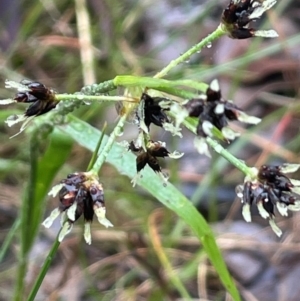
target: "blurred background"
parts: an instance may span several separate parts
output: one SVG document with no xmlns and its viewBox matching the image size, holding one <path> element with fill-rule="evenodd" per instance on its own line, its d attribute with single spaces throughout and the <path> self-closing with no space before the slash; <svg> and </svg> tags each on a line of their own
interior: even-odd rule
<svg viewBox="0 0 300 301">
<path fill-rule="evenodd" d="M 61 93 L 80 91 L 83 85 L 102 82 L 121 74 L 151 76 L 215 29 L 219 25 L 221 12 L 228 4 L 229 0 L 76 0 L 72 1 L 60 0 L 11 0 L 0 2 L 0 99 L 12 97 L 12 93 L 4 88 L 5 79 L 18 81 L 25 78 L 39 81 Z M 91 247 L 82 242 L 80 224 L 63 242 L 35 300 L 99 300 L 103 301 L 114 300 L 185 300 L 178 289 L 170 283 L 168 274 L 159 260 L 164 253 L 193 300 L 230 300 L 198 241 L 188 227 L 171 212 L 140 188 L 132 188 L 129 179 L 119 174 L 108 164 L 102 170 L 108 216 L 116 227 L 106 230 L 95 222 L 92 233 L 93 241 Z M 299 85 L 300 79 L 300 1 L 286 0 L 277 4 L 254 24 L 255 28 L 275 29 L 279 34 L 279 39 L 263 39 L 233 40 L 223 37 L 171 72 L 167 79 L 192 79 L 207 83 L 218 77 L 224 98 L 231 99 L 248 113 L 263 118 L 258 126 L 246 129 L 235 123 L 232 127 L 242 133 L 240 138 L 226 147 L 250 166 L 260 166 L 264 164 L 299 163 L 300 135 Z M 164 160 L 164 167 L 170 175 L 170 181 L 183 192 L 207 219 L 215 231 L 218 243 L 244 300 L 249 301 L 299 301 L 300 254 L 299 213 L 284 219 L 275 217 L 284 234 L 279 240 L 253 208 L 253 223 L 247 224 L 242 220 L 240 203 L 235 194 L 235 186 L 243 182 L 244 175 L 214 153 L 212 160 L 198 154 L 193 147 L 193 135 L 185 131 L 182 139 L 174 139 L 160 129 L 152 127 L 151 132 L 153 138 L 167 142 L 171 151 L 176 149 L 184 152 L 185 156 L 177 162 Z M 6 127 L 4 120 L 12 114 L 24 112 L 24 105 L 0 107 L 0 236 L 0 301 L 13 300 L 20 243 L 17 231 L 3 253 L 4 243 L 20 213 L 21 204 L 30 170 L 30 148 L 28 135 L 23 133 L 13 139 L 8 140 L 18 129 Z M 46 230 L 41 226 L 30 253 L 25 281 L 26 296 L 52 244 L 59 226 Z M 108 122 L 108 134 L 118 118 L 113 104 L 92 104 L 77 110 L 74 114 L 100 129 Z M 85 170 L 92 154 L 75 143 L 57 174 L 53 185 L 71 172 Z M 57 205 L 57 199 L 45 198 L 43 205 L 41 220 Z M 129 125 L 121 140 L 136 138 L 137 130 Z"/>
</svg>

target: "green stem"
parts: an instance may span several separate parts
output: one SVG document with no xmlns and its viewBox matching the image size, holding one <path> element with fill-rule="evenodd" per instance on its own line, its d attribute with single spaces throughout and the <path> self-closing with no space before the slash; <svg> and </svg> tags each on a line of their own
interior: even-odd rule
<svg viewBox="0 0 300 301">
<path fill-rule="evenodd" d="M 92 157 L 87 168 L 87 171 L 90 171 L 94 165 L 97 159 L 97 156 L 101 145 L 104 137 L 105 136 L 105 132 L 107 125 L 106 121 L 102 129 L 100 138 L 99 139 L 96 147 L 92 155 Z"/>
<path fill-rule="evenodd" d="M 1 263 L 3 259 L 10 244 L 14 236 L 19 228 L 21 224 L 21 219 L 19 216 L 15 221 L 8 233 L 1 247 L 0 252 L 0 261 Z"/>
<path fill-rule="evenodd" d="M 206 141 L 214 150 L 216 152 L 221 155 L 221 156 L 232 164 L 246 175 L 250 176 L 251 178 L 255 179 L 257 175 L 256 174 L 253 170 L 253 169 L 247 166 L 244 162 L 237 158 L 229 152 L 223 147 L 222 148 L 221 144 L 209 137 L 208 138 L 207 136 Z M 196 134 L 196 127 L 193 121 L 194 120 L 185 120 L 183 123 L 185 127 L 195 134 Z"/>
<path fill-rule="evenodd" d="M 121 135 L 119 134 L 122 133 L 126 120 L 131 111 L 132 110 L 128 110 L 123 116 L 121 116 L 118 122 L 113 131 L 110 135 L 105 145 L 93 166 L 91 170 L 92 173 L 98 174 L 110 151 L 117 137 Z"/>
<path fill-rule="evenodd" d="M 77 94 L 56 94 L 55 97 L 57 100 L 62 101 L 73 100 L 92 101 L 102 101 L 100 102 L 109 101 L 109 102 L 116 101 L 130 101 L 128 102 L 136 101 L 132 98 L 123 96 L 115 96 L 97 95 L 93 96 L 89 95 Z"/>
<path fill-rule="evenodd" d="M 105 81 L 99 84 L 94 84 L 86 86 L 83 87 L 80 92 L 86 95 L 93 95 L 107 93 L 116 89 L 118 88 L 116 87 L 112 79 L 107 81 Z"/>
<path fill-rule="evenodd" d="M 200 91 L 205 92 L 208 86 L 206 83 L 204 83 L 192 80 L 169 80 L 150 77 L 143 77 L 127 75 L 119 75 L 114 78 L 114 82 L 116 86 L 134 87 L 138 86 L 143 88 L 147 87 L 148 88 L 152 88 L 158 90 L 164 91 L 171 94 L 175 93 L 177 93 L 173 95 L 178 95 L 179 91 L 181 91 L 182 97 L 185 98 L 189 98 L 194 96 L 194 93 L 187 91 L 183 91 L 182 87 L 189 89 L 189 90 L 194 89 Z"/>
<path fill-rule="evenodd" d="M 252 178 L 256 178 L 257 174 L 254 173 L 252 168 L 248 167 L 244 162 L 237 158 L 220 145 L 218 142 L 207 136 L 206 141 L 215 151 L 241 171 L 246 175 L 250 176 Z"/>
<path fill-rule="evenodd" d="M 171 61 L 168 65 L 155 75 L 154 78 L 161 78 L 167 75 L 171 69 L 175 68 L 178 65 L 186 61 L 190 58 L 190 56 L 197 52 L 198 52 L 205 47 L 209 45 L 215 40 L 226 34 L 226 32 L 219 26 L 215 31 L 210 34 L 199 43 L 195 45 L 183 54 L 176 59 Z"/>
<path fill-rule="evenodd" d="M 42 267 L 34 285 L 28 298 L 27 301 L 34 301 L 34 300 L 39 289 L 45 277 L 45 276 L 56 253 L 60 244 L 60 243 L 58 240 L 58 233 L 56 240 L 52 246 L 52 247 Z"/>
</svg>

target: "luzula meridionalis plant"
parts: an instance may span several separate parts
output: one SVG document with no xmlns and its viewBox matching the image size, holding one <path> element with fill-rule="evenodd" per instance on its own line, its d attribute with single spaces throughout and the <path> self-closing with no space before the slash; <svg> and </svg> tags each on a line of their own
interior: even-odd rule
<svg viewBox="0 0 300 301">
<path fill-rule="evenodd" d="M 109 137 L 101 145 L 100 152 L 94 151 L 98 156 L 88 171 L 81 171 L 70 174 L 51 190 L 50 194 L 54 196 L 58 195 L 59 205 L 42 224 L 46 227 L 50 227 L 55 219 L 61 214 L 61 228 L 56 241 L 49 255 L 49 259 L 55 253 L 60 243 L 71 230 L 75 222 L 82 216 L 84 220 L 84 239 L 89 245 L 92 240 L 90 225 L 95 215 L 100 223 L 107 227 L 113 226 L 106 217 L 103 186 L 100 182 L 99 172 L 113 147 L 122 147 L 124 152 L 129 151 L 136 154 L 134 174 L 131 178 L 133 185 L 143 185 L 143 174 L 148 168 L 152 169 L 153 186 L 160 180 L 160 191 L 153 192 L 156 197 L 179 215 L 192 227 L 204 246 L 223 283 L 236 301 L 241 299 L 225 266 L 210 229 L 200 215 L 195 215 L 200 221 L 193 220 L 191 213 L 197 212 L 183 197 L 176 204 L 176 196 L 168 197 L 168 193 L 173 189 L 161 167 L 161 160 L 168 158 L 179 159 L 184 155 L 176 151 L 172 152 L 165 142 L 152 140 L 149 127 L 159 127 L 175 136 L 182 137 L 181 127 L 184 126 L 195 133 L 195 145 L 200 154 L 204 154 L 210 157 L 211 149 L 226 159 L 245 174 L 245 183 L 237 187 L 237 195 L 243 203 L 243 216 L 247 222 L 251 221 L 250 205 L 256 205 L 261 216 L 268 220 L 275 233 L 280 236 L 281 232 L 274 222 L 275 207 L 282 216 L 287 216 L 287 210 L 300 210 L 299 182 L 288 178 L 285 174 L 296 170 L 300 165 L 269 166 L 265 165 L 257 168 L 250 168 L 223 148 L 221 142 L 230 142 L 240 135 L 229 127 L 230 121 L 236 121 L 254 124 L 261 122 L 259 118 L 248 115 L 233 102 L 223 97 L 217 78 L 208 84 L 201 83 L 191 80 L 162 80 L 171 70 L 197 52 L 222 36 L 227 36 L 234 39 L 244 39 L 258 36 L 270 38 L 278 37 L 274 30 L 256 30 L 249 25 L 275 4 L 275 0 L 232 0 L 223 11 L 218 28 L 211 34 L 173 61 L 153 77 L 117 76 L 109 81 L 84 87 L 79 92 L 72 94 L 61 94 L 39 82 L 23 81 L 19 83 L 10 80 L 6 81 L 6 87 L 17 89 L 17 94 L 11 99 L 1 100 L 0 104 L 4 105 L 15 102 L 30 103 L 24 114 L 9 117 L 6 123 L 9 127 L 23 121 L 19 134 L 23 132 L 30 121 L 41 124 L 46 122 L 59 128 L 62 123 L 71 125 L 63 129 L 68 133 L 72 132 L 72 118 L 69 114 L 78 107 L 94 101 L 99 102 L 105 101 L 118 102 L 119 121 Z M 129 118 L 137 125 L 138 134 L 135 140 L 117 144 L 115 142 Z M 45 264 L 28 299 L 32 301 L 50 264 Z M 119 87 L 125 87 L 124 96 L 111 96 L 107 94 Z M 201 92 L 194 93 L 193 89 Z"/>
</svg>

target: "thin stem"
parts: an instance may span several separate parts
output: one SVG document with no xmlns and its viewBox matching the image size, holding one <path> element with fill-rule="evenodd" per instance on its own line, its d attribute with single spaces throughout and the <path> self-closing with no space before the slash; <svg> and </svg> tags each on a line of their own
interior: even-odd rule
<svg viewBox="0 0 300 301">
<path fill-rule="evenodd" d="M 120 133 L 122 133 L 126 120 L 131 111 L 132 110 L 128 110 L 125 114 L 121 116 L 118 122 L 110 136 L 96 161 L 91 170 L 91 172 L 94 172 L 95 174 L 99 174 L 98 173 L 106 159 L 112 147 L 114 142 L 119 135 L 120 137 Z"/>
<path fill-rule="evenodd" d="M 171 61 L 168 65 L 155 75 L 154 78 L 161 78 L 167 75 L 171 69 L 175 68 L 178 65 L 186 61 L 190 58 L 190 56 L 197 52 L 198 52 L 205 47 L 209 45 L 215 40 L 226 34 L 226 32 L 219 26 L 215 31 L 210 34 L 199 43 L 195 45 L 183 54 L 176 59 Z"/>
<path fill-rule="evenodd" d="M 105 132 L 107 125 L 106 121 L 102 129 L 100 138 L 99 139 L 96 147 L 92 155 L 92 157 L 87 168 L 87 171 L 90 171 L 92 168 L 97 159 L 97 154 L 98 156 L 99 149 L 102 143 L 103 139 L 105 135 Z"/>
<path fill-rule="evenodd" d="M 94 53 L 92 39 L 91 28 L 91 24 L 88 11 L 87 6 L 86 0 L 75 0 L 75 4 L 76 20 L 79 42 L 79 46 L 81 61 L 83 77 L 84 83 L 85 85 L 93 83 L 96 81 L 94 58 Z"/>
<path fill-rule="evenodd" d="M 55 94 L 55 98 L 60 101 L 74 100 L 91 101 L 98 101 L 102 102 L 107 101 L 111 102 L 114 101 L 124 101 L 133 102 L 137 101 L 133 98 L 124 96 L 116 96 L 96 95 L 92 95 L 74 94 Z"/>
<path fill-rule="evenodd" d="M 0 252 L 0 261 L 1 263 L 3 259 L 10 244 L 12 240 L 15 235 L 21 224 L 21 219 L 19 216 L 15 221 L 8 233 L 1 247 Z"/>
<path fill-rule="evenodd" d="M 107 93 L 116 89 L 117 89 L 117 85 L 116 87 L 113 80 L 109 80 L 101 83 L 97 84 L 88 85 L 83 87 L 80 92 L 83 94 L 88 95 L 95 95 L 100 94 Z"/>
<path fill-rule="evenodd" d="M 237 158 L 229 152 L 224 148 L 218 142 L 213 139 L 209 137 L 206 137 L 206 142 L 219 154 L 225 159 L 232 164 L 246 175 L 250 176 L 252 178 L 256 178 L 256 175 L 252 168 L 248 167 L 244 162 Z M 188 129 L 195 134 L 196 134 L 196 128 L 192 121 L 186 119 L 183 123 L 187 129 Z"/>
<path fill-rule="evenodd" d="M 248 167 L 244 162 L 237 158 L 220 145 L 217 141 L 214 140 L 209 137 L 207 137 L 206 140 L 209 145 L 219 154 L 228 161 L 241 171 L 246 175 L 250 176 L 252 178 L 256 178 L 257 175 L 253 172 L 252 168 Z"/>
<path fill-rule="evenodd" d="M 58 242 L 58 237 L 59 235 L 58 233 L 56 240 L 52 246 L 52 247 L 42 267 L 34 285 L 28 298 L 27 301 L 34 301 L 34 300 L 39 289 L 45 277 L 45 276 L 56 253 L 60 244 L 59 240 Z"/>
</svg>

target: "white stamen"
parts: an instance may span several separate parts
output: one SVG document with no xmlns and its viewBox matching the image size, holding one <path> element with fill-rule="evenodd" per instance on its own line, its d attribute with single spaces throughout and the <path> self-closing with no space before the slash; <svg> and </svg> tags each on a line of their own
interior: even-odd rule
<svg viewBox="0 0 300 301">
<path fill-rule="evenodd" d="M 211 137 L 213 136 L 212 132 L 213 126 L 214 125 L 210 122 L 206 120 L 204 122 L 203 120 L 202 126 L 203 132 L 207 135 Z"/>
<path fill-rule="evenodd" d="M 172 136 L 180 136 L 178 137 L 182 138 L 181 128 L 175 126 L 171 123 L 166 122 L 164 123 L 163 124 L 163 128 L 167 131 L 171 132 Z"/>
<path fill-rule="evenodd" d="M 277 0 L 266 0 L 262 2 L 262 5 L 266 11 L 267 10 L 269 9 L 276 4 Z"/>
<path fill-rule="evenodd" d="M 10 137 L 10 139 L 15 137 L 25 130 L 26 127 L 35 116 L 32 116 L 28 117 L 24 115 L 13 115 L 9 117 L 8 118 L 5 122 L 10 127 L 17 123 L 24 121 L 24 122 L 21 127 L 19 131 L 19 132 L 14 135 Z"/>
<path fill-rule="evenodd" d="M 86 242 L 86 243 L 90 245 L 92 241 L 91 236 L 91 226 L 90 222 L 85 222 L 84 227 L 84 238 Z"/>
<path fill-rule="evenodd" d="M 280 171 L 283 173 L 293 173 L 297 171 L 300 167 L 300 164 L 284 164 L 280 167 Z"/>
<path fill-rule="evenodd" d="M 161 141 L 157 141 L 157 143 L 158 143 L 160 147 L 162 147 L 166 148 L 166 142 Z"/>
<path fill-rule="evenodd" d="M 13 115 L 9 116 L 5 122 L 9 127 L 11 127 L 16 124 L 21 122 L 27 119 L 28 117 L 23 114 L 21 115 Z"/>
<path fill-rule="evenodd" d="M 205 138 L 200 138 L 196 137 L 194 140 L 194 145 L 197 150 L 200 154 L 206 155 L 207 157 L 211 158 L 211 155 L 209 151 L 208 146 L 206 142 Z"/>
<path fill-rule="evenodd" d="M 300 180 L 292 179 L 290 179 L 291 183 L 295 186 L 299 186 L 300 188 Z"/>
<path fill-rule="evenodd" d="M 113 225 L 105 216 L 106 211 L 105 207 L 99 206 L 96 205 L 96 203 L 93 207 L 96 216 L 97 216 L 99 223 L 100 223 L 106 227 L 113 227 Z"/>
<path fill-rule="evenodd" d="M 135 187 L 138 181 L 141 177 L 140 173 L 137 173 L 132 179 L 132 181 L 131 179 L 132 187 Z"/>
<path fill-rule="evenodd" d="M 265 8 L 261 6 L 257 6 L 254 10 L 250 16 L 249 14 L 249 19 L 256 19 L 260 17 L 261 17 L 261 15 L 265 12 Z"/>
<path fill-rule="evenodd" d="M 56 197 L 59 191 L 63 188 L 64 184 L 60 183 L 61 184 L 58 184 L 52 187 L 53 188 L 49 191 L 48 195 L 54 197 Z"/>
<path fill-rule="evenodd" d="M 26 92 L 31 90 L 27 87 L 27 86 L 17 82 L 9 80 L 5 80 L 5 88 L 9 88 L 16 89 L 20 92 Z"/>
<path fill-rule="evenodd" d="M 295 203 L 290 205 L 288 205 L 288 210 L 295 211 L 299 211 L 300 209 L 300 201 L 298 200 L 299 201 L 295 201 Z"/>
<path fill-rule="evenodd" d="M 278 202 L 277 201 L 276 205 L 279 213 L 283 216 L 288 216 L 288 208 L 284 203 Z"/>
<path fill-rule="evenodd" d="M 69 232 L 70 234 L 71 229 L 72 231 L 73 224 L 67 221 L 63 224 L 63 226 L 59 234 L 58 240 L 60 243 Z"/>
<path fill-rule="evenodd" d="M 257 124 L 261 122 L 261 119 L 257 117 L 248 115 L 245 112 L 239 111 L 238 116 L 239 117 L 237 117 L 240 122 L 242 122 L 250 124 Z"/>
<path fill-rule="evenodd" d="M 171 101 L 169 100 L 163 100 L 159 102 L 159 106 L 163 109 L 170 109 L 171 103 Z"/>
<path fill-rule="evenodd" d="M 210 87 L 211 89 L 216 92 L 219 92 L 220 90 L 219 84 L 217 79 L 215 79 L 211 82 Z"/>
<path fill-rule="evenodd" d="M 262 201 L 259 201 L 257 204 L 257 206 L 259 213 L 260 214 L 262 218 L 266 219 L 270 217 L 270 214 L 265 210 L 263 206 Z"/>
<path fill-rule="evenodd" d="M 177 103 L 173 103 L 170 108 L 170 110 L 172 113 L 175 119 L 175 128 L 179 128 L 182 123 L 189 115 L 188 111 L 183 107 Z"/>
<path fill-rule="evenodd" d="M 75 221 L 75 215 L 77 207 L 77 203 L 76 201 L 65 211 L 67 211 L 67 215 L 68 217 L 71 221 Z"/>
<path fill-rule="evenodd" d="M 177 151 L 173 151 L 175 152 L 169 154 L 168 156 L 173 159 L 178 159 L 180 158 L 185 154 Z"/>
<path fill-rule="evenodd" d="M 250 208 L 250 204 L 246 203 L 243 206 L 242 210 L 242 214 L 246 222 L 251 222 L 252 219 L 251 214 Z"/>
<path fill-rule="evenodd" d="M 274 30 L 258 30 L 254 32 L 254 36 L 256 36 L 268 38 L 275 38 L 279 36 L 277 32 Z"/>
<path fill-rule="evenodd" d="M 5 105 L 17 102 L 13 99 L 3 99 L 1 100 L 0 101 L 0 105 Z"/>
<path fill-rule="evenodd" d="M 235 192 L 236 192 L 238 199 L 239 197 L 242 201 L 243 203 L 243 189 L 244 191 L 243 185 L 239 185 L 237 186 L 236 187 Z"/>
<path fill-rule="evenodd" d="M 224 104 L 220 103 L 215 107 L 214 111 L 216 115 L 217 113 L 219 115 L 224 113 L 225 107 L 224 109 Z"/>
<path fill-rule="evenodd" d="M 240 133 L 234 131 L 228 127 L 224 127 L 223 129 L 222 127 L 222 133 L 225 138 L 229 140 L 234 140 L 235 138 L 240 136 Z"/>
<path fill-rule="evenodd" d="M 55 219 L 60 215 L 61 211 L 60 212 L 59 208 L 55 208 L 51 213 L 50 216 L 45 219 L 42 224 L 44 227 L 49 228 L 51 227 Z"/>
<path fill-rule="evenodd" d="M 275 219 L 270 218 L 269 220 L 269 224 L 272 229 L 279 238 L 282 234 L 282 231 L 281 230 L 276 224 L 274 220 Z"/>
<path fill-rule="evenodd" d="M 256 7 L 253 12 L 249 17 L 251 19 L 256 19 L 260 17 L 263 13 L 271 8 L 276 2 L 276 0 L 266 0 L 262 2 L 263 3 L 257 2 L 253 3 L 252 7 Z"/>
</svg>

